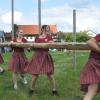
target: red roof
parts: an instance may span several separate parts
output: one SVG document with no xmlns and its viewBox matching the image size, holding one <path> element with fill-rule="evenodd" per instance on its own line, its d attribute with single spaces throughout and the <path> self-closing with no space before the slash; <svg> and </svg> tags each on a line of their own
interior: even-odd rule
<svg viewBox="0 0 100 100">
<path fill-rule="evenodd" d="M 19 30 L 22 30 L 24 34 L 29 35 L 35 35 L 39 34 L 38 29 L 38 25 L 18 25 Z M 54 34 L 57 34 L 57 26 L 55 25 L 49 25 L 51 30 Z"/>
</svg>

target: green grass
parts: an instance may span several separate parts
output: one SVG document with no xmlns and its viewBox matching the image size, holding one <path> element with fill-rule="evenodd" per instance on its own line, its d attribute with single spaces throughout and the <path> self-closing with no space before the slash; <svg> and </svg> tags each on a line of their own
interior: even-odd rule
<svg viewBox="0 0 100 100">
<path fill-rule="evenodd" d="M 40 76 L 37 82 L 35 92 L 32 97 L 29 97 L 28 94 L 29 88 L 30 90 L 31 75 L 29 75 L 27 74 L 26 76 L 28 80 L 28 85 L 23 85 L 21 82 L 19 76 L 18 79 L 18 85 L 19 87 L 17 91 L 14 91 L 13 89 L 12 78 L 12 74 L 9 70 L 8 72 L 8 62 L 10 58 L 10 53 L 3 54 L 4 59 L 5 61 L 3 65 L 1 65 L 5 68 L 6 72 L 5 71 L 4 75 L 0 75 L 0 100 L 82 100 L 83 96 L 84 96 L 82 92 L 80 90 L 79 77 L 80 79 L 80 72 L 82 69 L 88 58 L 88 53 L 80 53 L 80 52 L 75 55 L 77 55 L 76 59 L 77 63 L 76 70 L 73 66 L 73 57 L 71 53 L 57 52 L 51 52 L 54 61 L 55 69 L 55 76 L 57 87 L 58 93 L 59 91 L 59 96 L 57 97 L 53 97 L 51 96 L 51 92 L 49 82 L 46 76 Z M 31 51 L 30 53 L 26 53 L 28 58 L 31 58 L 32 54 Z M 98 95 L 93 99 L 96 100 L 100 100 L 100 96 Z"/>
</svg>

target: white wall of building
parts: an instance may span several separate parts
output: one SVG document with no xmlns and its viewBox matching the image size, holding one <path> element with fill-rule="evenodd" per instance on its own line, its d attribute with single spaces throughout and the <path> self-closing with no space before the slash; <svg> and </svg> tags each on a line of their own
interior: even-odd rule
<svg viewBox="0 0 100 100">
<path fill-rule="evenodd" d="M 30 36 L 28 37 L 23 37 L 29 42 L 34 42 L 35 41 L 35 37 L 34 36 Z"/>
</svg>

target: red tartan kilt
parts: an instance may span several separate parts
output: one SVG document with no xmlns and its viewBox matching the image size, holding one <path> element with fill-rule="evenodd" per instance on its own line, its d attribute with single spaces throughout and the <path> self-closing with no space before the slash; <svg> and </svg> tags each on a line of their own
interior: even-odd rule
<svg viewBox="0 0 100 100">
<path fill-rule="evenodd" d="M 33 54 L 32 58 L 27 67 L 26 69 L 25 67 L 25 71 L 28 73 L 33 74 L 53 74 L 54 72 L 54 66 L 52 58 L 48 51 L 37 51 L 34 53 Z"/>
<path fill-rule="evenodd" d="M 95 59 L 91 58 L 90 58 L 86 64 L 84 68 L 81 73 L 80 78 L 81 90 L 85 92 L 89 91 L 88 90 L 88 86 L 91 84 L 99 84 L 98 92 L 99 90 L 100 92 L 100 60 Z"/>
<path fill-rule="evenodd" d="M 13 72 L 20 73 L 25 73 L 24 68 L 25 70 L 25 68 L 28 64 L 28 60 L 23 52 L 14 52 L 12 55 L 12 56 L 9 63 L 9 70 Z"/>
</svg>

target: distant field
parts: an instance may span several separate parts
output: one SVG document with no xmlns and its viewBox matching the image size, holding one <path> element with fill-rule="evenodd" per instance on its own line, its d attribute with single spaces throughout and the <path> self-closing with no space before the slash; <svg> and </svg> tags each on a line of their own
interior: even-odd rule
<svg viewBox="0 0 100 100">
<path fill-rule="evenodd" d="M 79 85 L 80 72 L 86 62 L 88 58 L 88 53 L 86 52 L 83 53 L 79 52 L 76 55 L 76 65 L 77 63 L 76 70 L 73 66 L 73 58 L 72 53 L 56 52 L 51 52 L 54 61 L 55 67 L 55 76 L 57 87 L 59 94 L 59 96 L 57 97 L 53 97 L 51 96 L 51 92 L 49 82 L 46 76 L 40 76 L 37 82 L 36 87 L 36 91 L 33 95 L 32 97 L 29 97 L 28 93 L 30 86 L 31 79 L 31 75 L 26 75 L 28 81 L 28 85 L 23 85 L 21 82 L 20 78 L 18 76 L 18 85 L 19 87 L 17 91 L 14 91 L 13 88 L 12 80 L 12 76 L 11 72 L 8 71 L 8 62 L 10 58 L 10 53 L 3 54 L 5 62 L 2 66 L 5 68 L 6 72 L 5 71 L 4 75 L 0 75 L 0 100 L 82 100 L 82 99 L 84 95 L 81 91 L 80 93 L 80 83 Z M 32 54 L 33 53 L 29 52 L 26 53 L 28 58 L 31 58 Z M 95 98 L 94 100 L 100 100 L 100 95 L 98 94 Z"/>
</svg>

